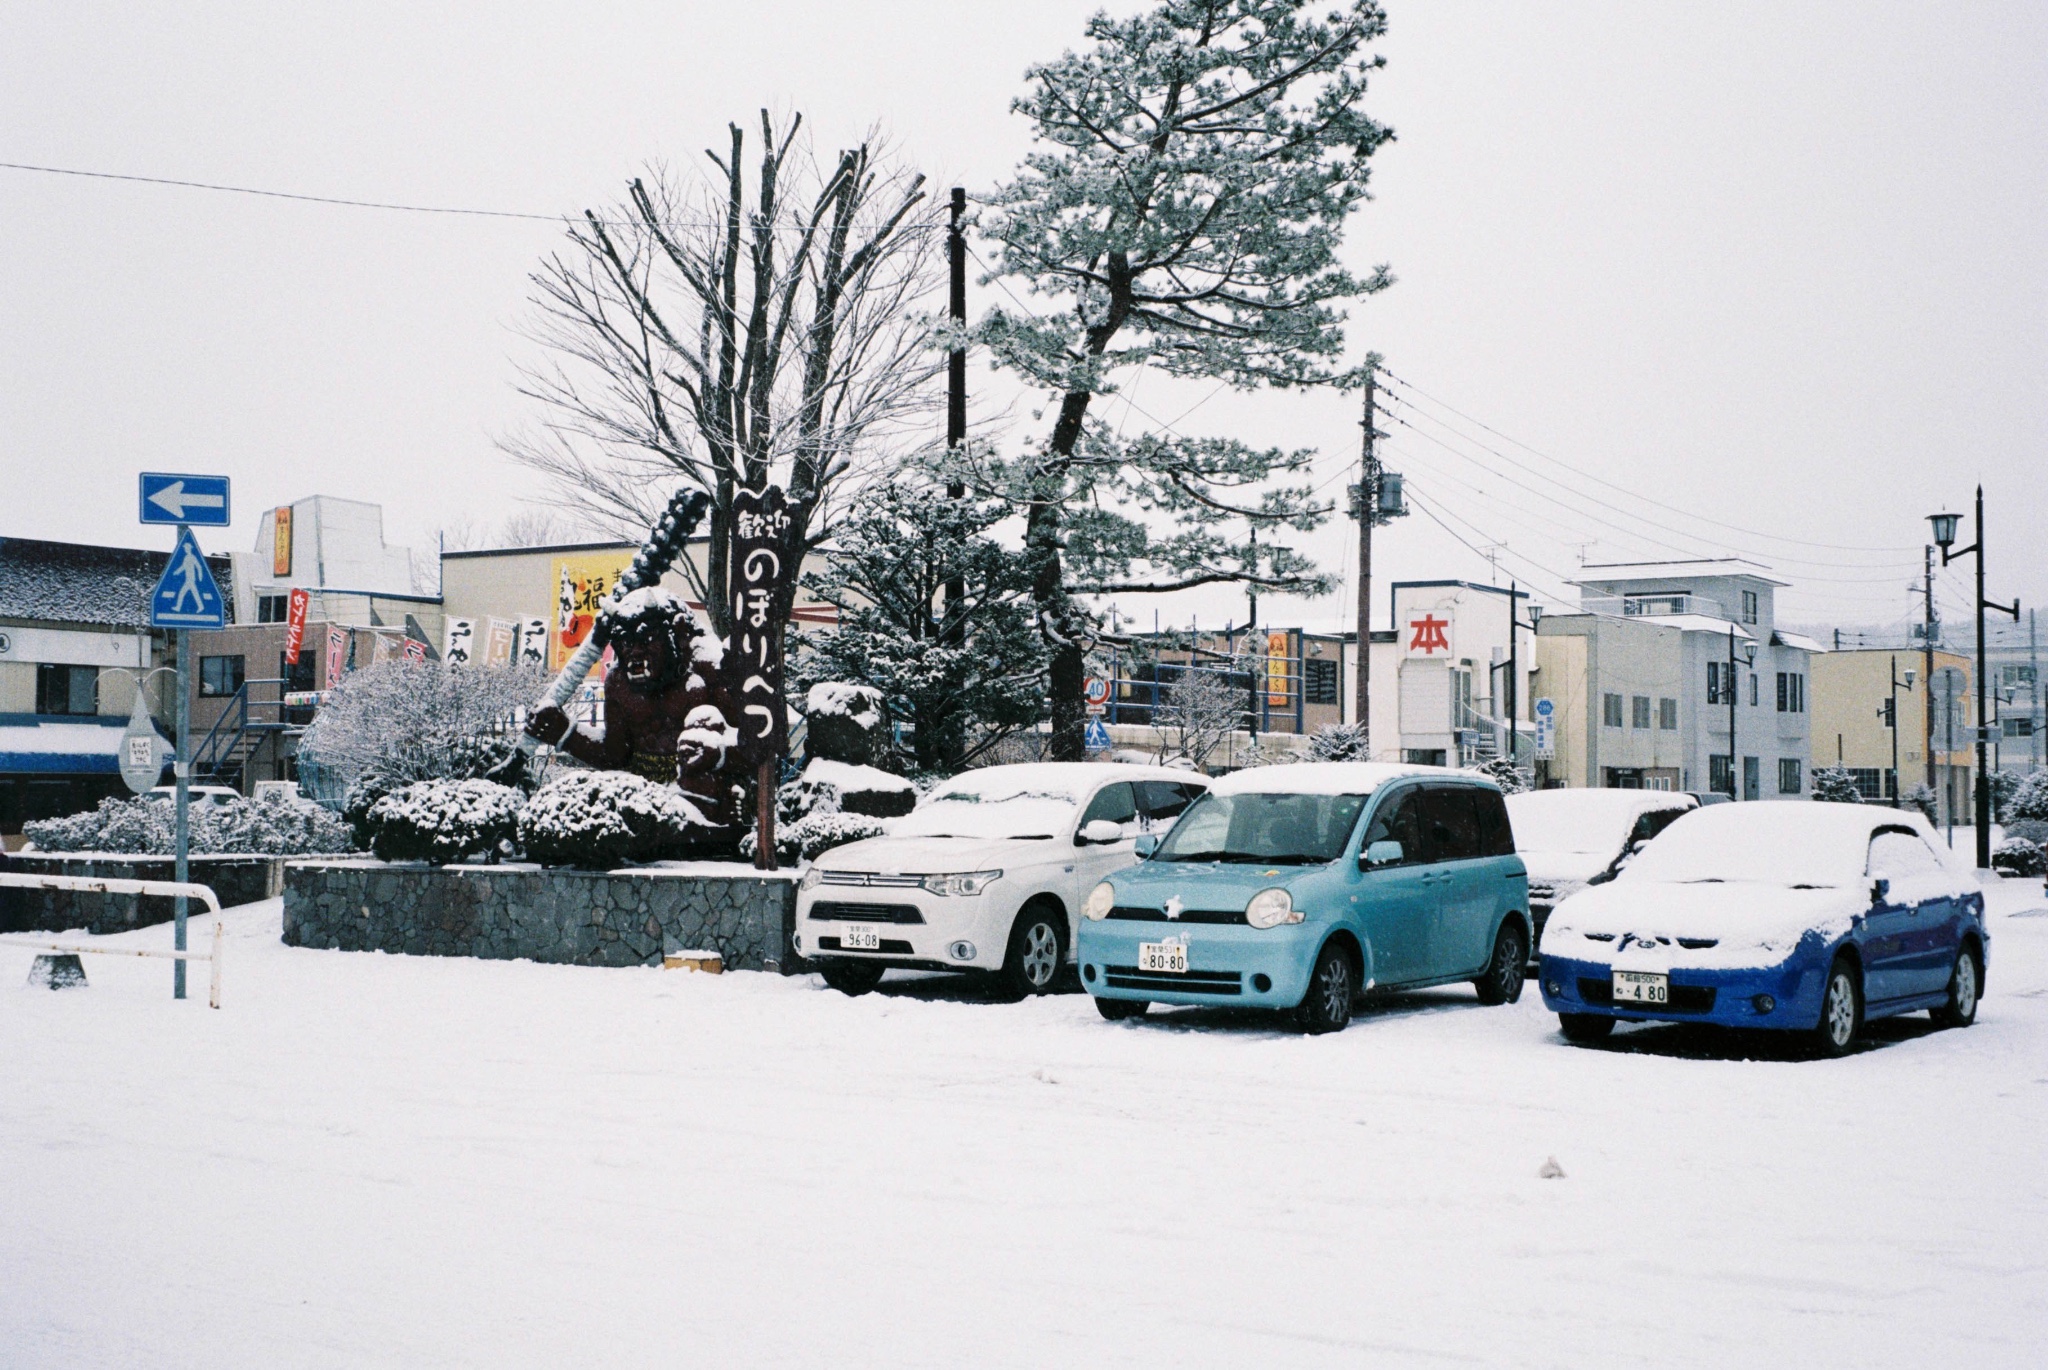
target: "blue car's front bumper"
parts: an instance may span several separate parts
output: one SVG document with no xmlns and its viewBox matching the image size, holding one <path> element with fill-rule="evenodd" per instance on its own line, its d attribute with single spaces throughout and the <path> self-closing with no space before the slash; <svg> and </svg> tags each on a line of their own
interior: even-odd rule
<svg viewBox="0 0 2048 1370">
<path fill-rule="evenodd" d="M 1302 1001 L 1328 926 L 1309 921 L 1262 930 L 1240 925 L 1107 919 L 1082 922 L 1078 940 L 1078 956 L 1083 987 L 1097 997 L 1171 1004 L 1231 1005 L 1291 1009 Z M 1187 974 L 1138 972 L 1138 944 L 1171 939 L 1186 939 L 1188 968 Z"/>
<path fill-rule="evenodd" d="M 1670 1004 L 1653 1006 L 1633 1004 L 1617 1006 L 1612 999 L 1612 964 L 1545 954 L 1540 959 L 1539 985 L 1546 1007 L 1557 1013 L 1608 1016 L 1625 1021 L 1703 1022 L 1732 1027 L 1795 1029 L 1813 1028 L 1819 1021 L 1825 965 L 1819 960 L 1796 954 L 1781 965 L 1757 968 L 1723 969 L 1672 967 L 1670 971 Z M 1766 997 L 1772 1006 L 1766 1011 L 1761 1004 Z"/>
</svg>

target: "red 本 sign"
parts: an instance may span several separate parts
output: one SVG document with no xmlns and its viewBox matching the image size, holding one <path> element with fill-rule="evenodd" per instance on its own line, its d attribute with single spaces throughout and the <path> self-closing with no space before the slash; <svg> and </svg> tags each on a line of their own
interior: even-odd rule
<svg viewBox="0 0 2048 1370">
<path fill-rule="evenodd" d="M 290 591 L 286 632 L 285 656 L 287 664 L 296 666 L 300 659 L 310 598 L 309 592 L 301 588 L 295 588 Z"/>
</svg>

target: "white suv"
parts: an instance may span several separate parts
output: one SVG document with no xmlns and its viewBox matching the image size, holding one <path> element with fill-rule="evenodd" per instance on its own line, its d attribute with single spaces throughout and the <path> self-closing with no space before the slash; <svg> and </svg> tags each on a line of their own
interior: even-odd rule
<svg viewBox="0 0 2048 1370">
<path fill-rule="evenodd" d="M 865 993 L 878 983 L 885 968 L 976 970 L 996 974 L 1016 996 L 1045 992 L 1072 955 L 1081 902 L 1098 881 L 1134 861 L 1133 841 L 1142 833 L 1163 832 L 1208 784 L 1194 772 L 1113 763 L 1044 763 L 975 769 L 947 781 L 891 826 L 891 834 L 831 849 L 821 855 L 798 887 L 796 950 L 817 965 L 828 984 L 849 994 Z"/>
</svg>

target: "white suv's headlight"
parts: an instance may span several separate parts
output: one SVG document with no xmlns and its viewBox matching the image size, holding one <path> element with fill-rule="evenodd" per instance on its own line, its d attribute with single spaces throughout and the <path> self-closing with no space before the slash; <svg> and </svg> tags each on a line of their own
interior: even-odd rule
<svg viewBox="0 0 2048 1370">
<path fill-rule="evenodd" d="M 1088 896 L 1084 904 L 1083 913 L 1089 920 L 1103 920 L 1115 905 L 1115 893 L 1111 883 L 1104 881 L 1095 886 Z"/>
<path fill-rule="evenodd" d="M 814 888 L 822 881 L 823 873 L 822 869 L 816 865 L 812 865 L 802 878 L 799 885 L 799 890 L 808 890 Z"/>
<path fill-rule="evenodd" d="M 922 886 L 926 891 L 943 896 L 977 896 L 1004 873 L 1000 870 L 930 875 L 923 877 Z"/>
<path fill-rule="evenodd" d="M 1251 927 L 1264 929 L 1287 923 L 1303 922 L 1304 913 L 1294 908 L 1289 891 L 1277 887 L 1261 891 L 1252 898 L 1246 910 L 1246 921 Z"/>
</svg>

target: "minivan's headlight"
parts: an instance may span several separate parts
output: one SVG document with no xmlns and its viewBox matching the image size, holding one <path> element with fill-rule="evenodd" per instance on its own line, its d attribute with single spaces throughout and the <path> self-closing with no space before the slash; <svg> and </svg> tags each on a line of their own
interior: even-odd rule
<svg viewBox="0 0 2048 1370">
<path fill-rule="evenodd" d="M 1246 911 L 1246 921 L 1251 927 L 1263 929 L 1286 923 L 1303 922 L 1303 913 L 1293 907 L 1290 894 L 1286 889 L 1277 887 L 1261 891 L 1251 899 Z"/>
<path fill-rule="evenodd" d="M 1001 869 L 980 872 L 929 875 L 922 878 L 922 887 L 929 892 L 943 896 L 977 896 L 990 884 L 1002 876 Z"/>
<path fill-rule="evenodd" d="M 822 881 L 823 869 L 813 864 L 802 878 L 799 885 L 799 890 L 808 890 L 817 886 Z"/>
<path fill-rule="evenodd" d="M 1115 892 L 1110 882 L 1104 881 L 1095 886 L 1085 901 L 1083 911 L 1085 916 L 1091 920 L 1105 919 L 1114 906 L 1115 900 Z"/>
</svg>

